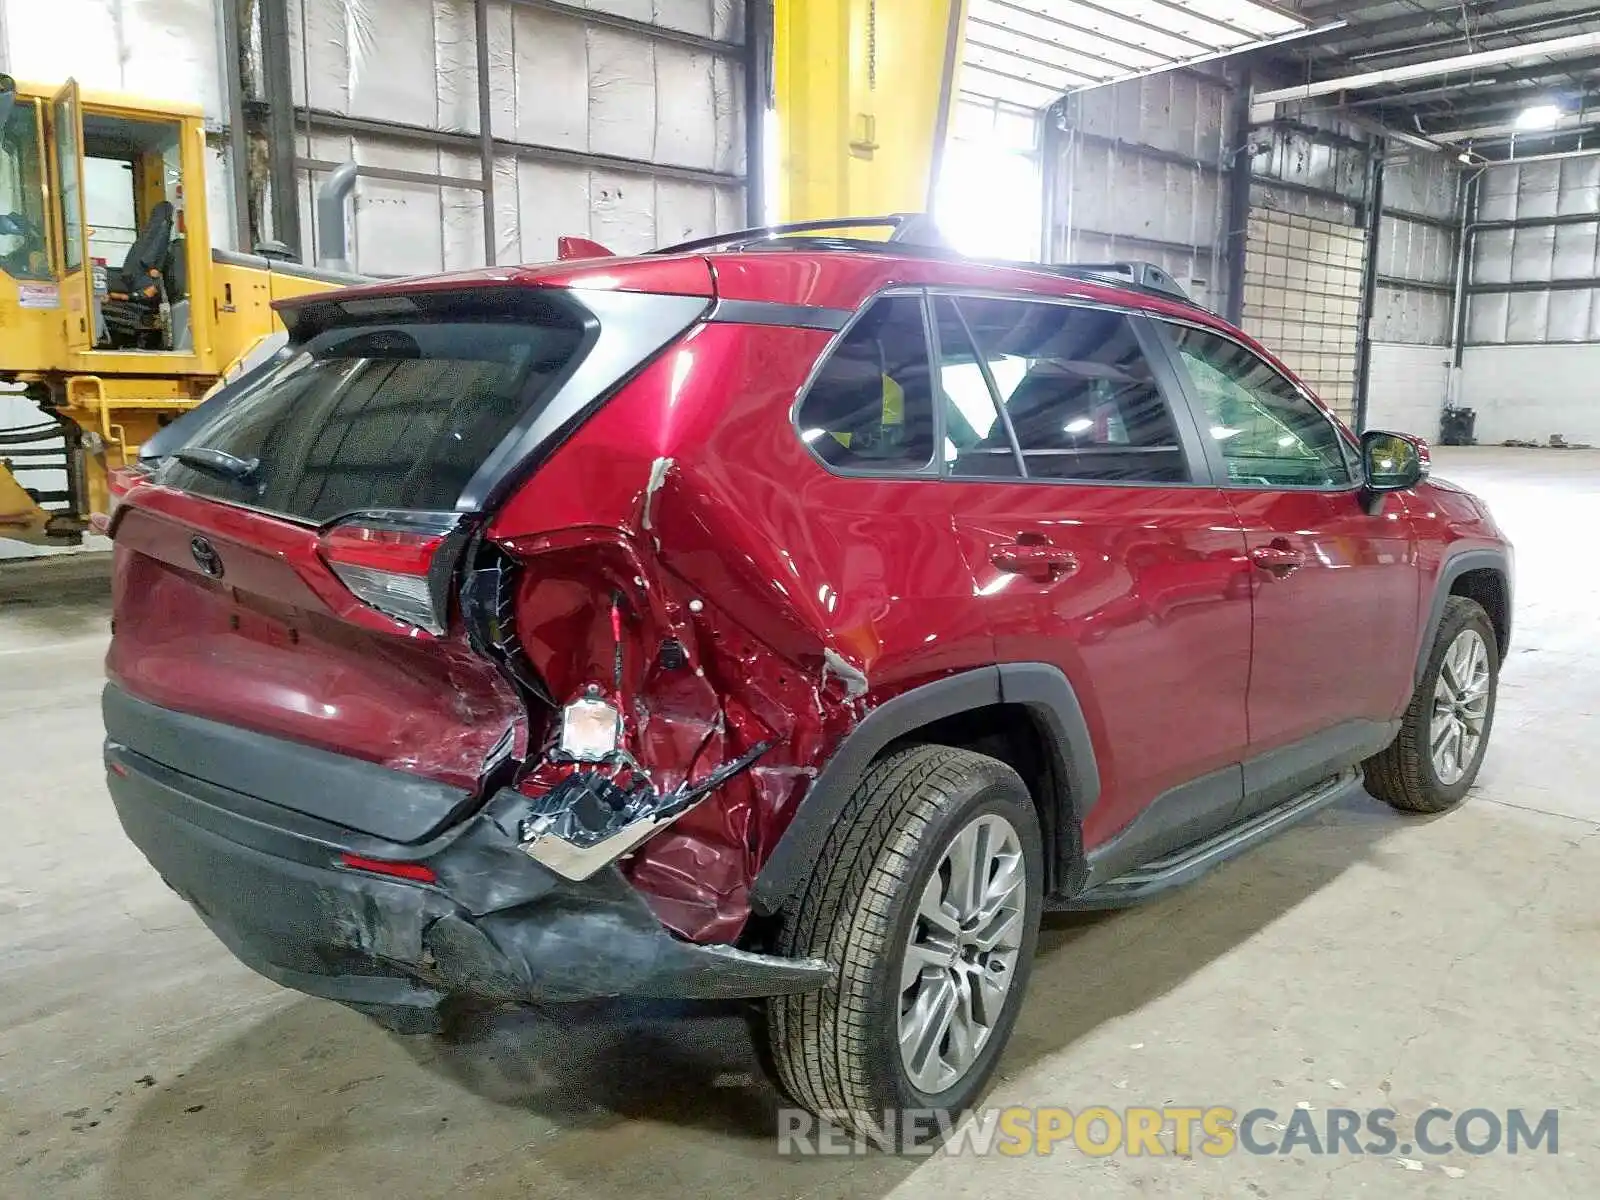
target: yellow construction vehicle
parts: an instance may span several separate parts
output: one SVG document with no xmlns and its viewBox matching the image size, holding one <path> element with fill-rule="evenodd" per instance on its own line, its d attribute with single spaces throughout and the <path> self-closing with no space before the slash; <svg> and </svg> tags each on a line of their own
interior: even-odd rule
<svg viewBox="0 0 1600 1200">
<path fill-rule="evenodd" d="M 38 408 L 40 419 L 19 429 L 0 428 L 0 535 L 38 543 L 79 541 L 92 513 L 108 511 L 108 472 L 135 459 L 138 446 L 163 424 L 197 403 L 225 370 L 280 327 L 269 305 L 275 300 L 356 280 L 282 259 L 212 250 L 206 208 L 204 129 L 201 108 L 84 91 L 71 81 L 57 90 L 0 78 L 0 400 L 22 398 Z M 21 487 L 12 471 L 64 468 L 67 486 L 46 492 Z"/>
<path fill-rule="evenodd" d="M 211 249 L 206 207 L 202 110 L 121 96 L 18 84 L 0 75 L 0 389 L 19 391 L 41 411 L 40 425 L 0 434 L 0 535 L 38 542 L 78 540 L 94 514 L 109 507 L 108 472 L 135 459 L 140 445 L 247 359 L 252 349 L 281 328 L 269 307 L 274 300 L 357 280 L 296 263 Z M 773 65 L 779 212 L 785 221 L 931 210 L 931 190 L 953 107 L 966 0 L 775 0 Z M 11 474 L 54 454 L 66 466 L 67 486 L 55 494 L 23 489 Z M 65 449 L 36 450 L 42 434 L 64 438 Z"/>
</svg>

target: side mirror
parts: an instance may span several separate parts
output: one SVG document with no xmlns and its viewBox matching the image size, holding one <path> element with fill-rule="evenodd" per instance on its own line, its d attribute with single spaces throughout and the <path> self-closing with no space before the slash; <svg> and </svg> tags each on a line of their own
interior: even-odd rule
<svg viewBox="0 0 1600 1200">
<path fill-rule="evenodd" d="M 1373 430 L 1361 436 L 1362 460 L 1365 488 L 1369 496 L 1411 488 L 1427 476 L 1429 457 L 1426 442 L 1404 434 Z"/>
</svg>

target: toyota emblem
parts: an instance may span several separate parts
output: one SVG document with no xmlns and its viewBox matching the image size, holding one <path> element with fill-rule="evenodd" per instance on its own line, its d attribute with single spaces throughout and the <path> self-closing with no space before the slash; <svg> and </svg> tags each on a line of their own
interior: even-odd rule
<svg viewBox="0 0 1600 1200">
<path fill-rule="evenodd" d="M 204 537 L 197 536 L 191 539 L 190 548 L 192 556 L 202 572 L 213 579 L 223 577 L 224 569 L 222 559 L 210 542 Z"/>
</svg>

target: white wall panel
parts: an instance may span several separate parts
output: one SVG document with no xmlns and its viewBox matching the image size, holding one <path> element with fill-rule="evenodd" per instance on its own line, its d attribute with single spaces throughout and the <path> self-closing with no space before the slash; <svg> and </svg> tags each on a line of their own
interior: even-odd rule
<svg viewBox="0 0 1600 1200">
<path fill-rule="evenodd" d="M 512 37 L 514 100 L 503 109 L 498 101 L 495 105 L 495 135 L 521 141 L 579 150 L 589 150 L 589 56 L 587 30 L 573 20 L 536 9 L 517 7 L 509 9 Z"/>
<path fill-rule="evenodd" d="M 510 208 L 511 221 L 506 221 L 507 207 L 503 202 L 497 206 L 497 229 L 501 243 L 501 262 L 544 262 L 555 257 L 557 238 L 565 234 L 588 237 L 591 233 L 590 215 L 592 210 L 590 171 L 586 168 L 526 161 L 512 164 L 509 180 L 497 170 L 497 201 L 509 191 L 518 201 Z"/>
<path fill-rule="evenodd" d="M 656 200 L 655 234 L 659 244 L 669 245 L 712 235 L 717 231 L 716 208 L 716 191 L 699 184 L 662 179 L 655 183 Z"/>
<path fill-rule="evenodd" d="M 201 104 L 209 116 L 220 117 L 224 107 L 220 80 L 216 0 L 10 0 L 6 5 L 7 60 L 12 74 L 42 83 L 61 82 L 74 76 L 85 88 L 133 93 L 155 99 Z"/>
<path fill-rule="evenodd" d="M 1469 278 L 1474 285 L 1531 284 L 1564 281 L 1593 281 L 1600 274 L 1600 157 L 1491 166 L 1481 176 L 1476 220 L 1530 222 L 1595 214 L 1597 220 L 1558 224 L 1525 224 L 1515 228 L 1481 230 L 1473 239 Z M 1600 339 L 1600 298 L 1593 287 L 1569 286 L 1507 292 L 1481 291 L 1468 297 L 1467 345 L 1519 343 L 1572 343 Z"/>
<path fill-rule="evenodd" d="M 588 30 L 589 98 L 589 149 L 601 153 L 649 160 L 655 158 L 657 105 L 654 44 L 645 38 L 610 28 L 598 27 Z"/>
<path fill-rule="evenodd" d="M 1414 434 L 1433 440 L 1439 438 L 1441 413 L 1446 399 L 1450 364 L 1450 350 L 1442 346 L 1392 344 L 1374 342 L 1372 346 L 1367 422 L 1369 428 L 1385 429 Z"/>
<path fill-rule="evenodd" d="M 1186 74 L 1168 73 L 1082 92 L 1071 99 L 1060 159 L 1044 168 L 1055 173 L 1054 212 L 1050 214 L 1049 256 L 1056 261 L 1146 260 L 1160 265 L 1204 303 L 1221 306 L 1224 299 L 1223 173 L 1226 90 Z M 1182 156 L 1190 162 L 1173 161 L 1158 154 Z"/>
<path fill-rule="evenodd" d="M 734 175 L 744 172 L 743 67 L 728 56 L 602 23 L 498 0 L 489 10 L 491 123 L 497 140 L 637 161 L 636 172 L 499 156 L 495 168 L 497 261 L 536 261 L 551 258 L 562 234 L 593 236 L 620 252 L 743 225 L 742 189 L 654 174 L 655 165 Z M 479 125 L 473 0 L 289 0 L 296 99 L 314 110 L 469 134 Z M 480 265 L 483 261 L 481 194 L 474 189 L 360 178 L 355 191 L 352 242 L 356 270 L 377 274 L 405 274 Z M 472 179 L 479 175 L 479 157 L 468 148 L 439 150 L 385 135 L 361 133 L 309 152 L 314 158 Z M 594 10 L 723 39 L 740 37 L 739 4 L 726 0 L 594 0 Z M 311 232 L 313 179 L 307 179 L 301 199 L 304 229 Z"/>
<path fill-rule="evenodd" d="M 1600 444 L 1600 396 L 1593 382 L 1600 377 L 1600 344 L 1557 346 L 1468 346 L 1464 351 L 1462 369 L 1462 402 L 1477 412 L 1476 433 L 1480 443 L 1497 443 L 1512 438 L 1544 442 L 1554 433 L 1569 440 Z"/>
</svg>

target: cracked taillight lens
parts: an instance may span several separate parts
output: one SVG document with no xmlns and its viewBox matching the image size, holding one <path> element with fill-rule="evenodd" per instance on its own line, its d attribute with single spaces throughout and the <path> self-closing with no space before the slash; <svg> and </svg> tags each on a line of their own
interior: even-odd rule
<svg viewBox="0 0 1600 1200">
<path fill-rule="evenodd" d="M 358 599 L 384 614 L 438 636 L 448 628 L 451 575 L 459 517 L 455 513 L 383 513 L 358 514 L 328 529 L 321 538 L 320 553 L 337 576 Z"/>
</svg>

